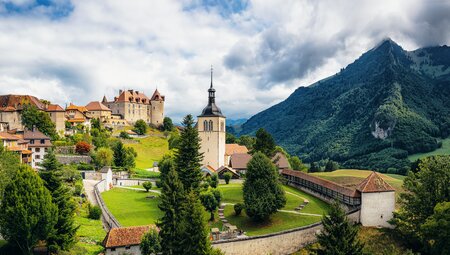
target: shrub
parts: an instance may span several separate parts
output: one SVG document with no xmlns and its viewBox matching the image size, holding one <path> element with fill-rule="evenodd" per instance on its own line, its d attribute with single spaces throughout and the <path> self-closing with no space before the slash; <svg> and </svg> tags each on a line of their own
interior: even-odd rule
<svg viewBox="0 0 450 255">
<path fill-rule="evenodd" d="M 228 172 L 227 172 L 223 175 L 224 181 L 225 179 L 226 184 L 229 184 L 229 182 L 232 176 L 232 174 Z"/>
<path fill-rule="evenodd" d="M 74 195 L 76 196 L 80 196 L 83 190 L 83 186 L 82 182 L 76 182 L 74 186 Z"/>
<path fill-rule="evenodd" d="M 142 184 L 144 188 L 147 192 L 152 188 L 152 183 L 149 181 L 147 181 Z"/>
<path fill-rule="evenodd" d="M 89 209 L 89 213 L 88 218 L 98 220 L 100 219 L 102 212 L 100 207 L 96 205 L 94 206 L 90 206 Z"/>
<path fill-rule="evenodd" d="M 212 188 L 217 188 L 219 182 L 217 174 L 216 174 L 212 175 L 212 176 L 209 182 L 209 183 Z"/>
<path fill-rule="evenodd" d="M 133 131 L 140 135 L 142 135 L 146 134 L 148 127 L 144 120 L 139 120 L 134 124 L 134 128 Z"/>
<path fill-rule="evenodd" d="M 130 135 L 126 132 L 125 131 L 121 131 L 119 137 L 125 139 L 131 139 Z"/>
<path fill-rule="evenodd" d="M 82 162 L 77 165 L 77 170 L 93 170 L 95 169 L 93 165 L 87 164 Z"/>
<path fill-rule="evenodd" d="M 88 143 L 83 141 L 79 141 L 76 145 L 76 147 L 75 151 L 79 154 L 85 154 L 89 153 L 91 149 L 91 145 Z"/>
<path fill-rule="evenodd" d="M 155 184 L 157 188 L 161 188 L 162 186 L 162 185 L 161 181 L 155 181 Z"/>
<path fill-rule="evenodd" d="M 236 217 L 237 216 L 239 216 L 244 208 L 245 207 L 243 203 L 238 203 L 234 205 L 234 209 Z"/>
</svg>

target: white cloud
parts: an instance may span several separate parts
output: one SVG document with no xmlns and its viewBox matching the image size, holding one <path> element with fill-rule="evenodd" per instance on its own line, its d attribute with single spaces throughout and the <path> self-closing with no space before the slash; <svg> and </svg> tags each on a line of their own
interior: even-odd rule
<svg viewBox="0 0 450 255">
<path fill-rule="evenodd" d="M 226 115 L 232 118 L 247 117 L 284 99 L 298 86 L 305 86 L 336 72 L 374 45 L 383 38 L 389 36 L 409 50 L 432 43 L 449 43 L 450 37 L 449 32 L 437 33 L 438 29 L 444 30 L 449 15 L 441 12 L 438 21 L 430 13 L 449 9 L 445 2 L 436 8 L 437 3 L 428 4 L 424 1 L 386 1 L 382 2 L 360 1 L 253 1 L 244 11 L 223 17 L 216 8 L 206 9 L 199 7 L 186 11 L 189 1 L 92 1 L 72 1 L 73 9 L 69 16 L 54 18 L 47 14 L 5 13 L 5 8 L 1 4 L 0 27 L 0 94 L 19 93 L 32 94 L 64 105 L 69 102 L 85 104 L 92 100 L 100 100 L 105 93 L 110 99 L 122 88 L 136 89 L 150 95 L 156 87 L 167 97 L 166 107 L 168 115 L 178 120 L 187 113 L 198 114 L 206 103 L 209 83 L 209 65 L 214 64 L 218 104 Z M 23 5 L 31 5 L 30 1 L 19 1 Z M 436 29 L 425 31 L 436 24 Z"/>
</svg>

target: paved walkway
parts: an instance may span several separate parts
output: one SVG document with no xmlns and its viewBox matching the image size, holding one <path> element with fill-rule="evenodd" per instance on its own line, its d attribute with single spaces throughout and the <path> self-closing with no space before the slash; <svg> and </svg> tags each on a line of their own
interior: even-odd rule
<svg viewBox="0 0 450 255">
<path fill-rule="evenodd" d="M 94 205 L 98 205 L 98 203 L 95 197 L 94 190 L 94 188 L 95 184 L 99 182 L 98 180 L 83 180 L 83 184 L 85 191 L 87 197 L 90 203 Z"/>
<path fill-rule="evenodd" d="M 303 213 L 299 212 L 290 210 L 279 210 L 277 211 L 288 213 L 301 215 L 314 216 L 321 217 L 324 216 L 319 214 Z M 234 205 L 234 203 L 222 203 L 222 205 Z"/>
<path fill-rule="evenodd" d="M 141 188 L 128 187 L 124 186 L 115 186 L 113 187 L 119 188 L 132 190 L 145 191 L 146 191 L 145 189 Z M 161 194 L 161 191 L 157 190 L 149 190 L 149 192 L 158 193 L 156 194 Z"/>
</svg>

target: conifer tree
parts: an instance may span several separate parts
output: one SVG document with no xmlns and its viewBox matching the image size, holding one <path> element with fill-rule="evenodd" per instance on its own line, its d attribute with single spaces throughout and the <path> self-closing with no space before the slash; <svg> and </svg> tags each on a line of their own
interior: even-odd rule
<svg viewBox="0 0 450 255">
<path fill-rule="evenodd" d="M 275 154 L 276 146 L 275 142 L 271 134 L 266 131 L 265 129 L 261 128 L 256 132 L 256 140 L 254 145 L 253 146 L 253 153 L 257 152 L 261 152 L 270 158 Z"/>
<path fill-rule="evenodd" d="M 124 166 L 125 162 L 126 155 L 126 151 L 121 141 L 119 141 L 114 147 L 113 149 L 114 153 L 114 162 L 115 166 L 121 167 Z"/>
<path fill-rule="evenodd" d="M 15 244 L 19 247 L 23 254 L 32 254 L 32 250 L 39 240 L 47 240 L 52 231 L 57 219 L 57 208 L 52 202 L 52 198 L 49 191 L 45 188 L 41 179 L 27 166 L 23 165 L 18 168 L 17 172 L 5 189 L 4 196 L 0 208 L 0 234 L 10 243 Z"/>
<path fill-rule="evenodd" d="M 174 167 L 170 167 L 162 185 L 162 189 L 160 199 L 159 209 L 163 212 L 164 216 L 158 220 L 157 226 L 160 228 L 161 245 L 163 248 L 163 254 L 184 254 L 182 245 L 183 239 L 183 233 L 186 225 L 184 221 L 183 209 L 185 200 L 185 194 L 183 186 Z"/>
<path fill-rule="evenodd" d="M 194 121 L 192 115 L 189 114 L 184 118 L 183 123 L 184 128 L 181 134 L 177 152 L 175 158 L 176 167 L 179 174 L 179 177 L 186 191 L 188 192 L 193 189 L 198 191 L 202 177 L 200 168 L 203 157 L 202 153 L 199 152 L 200 148 L 200 139 L 198 134 L 198 130 L 194 127 Z"/>
<path fill-rule="evenodd" d="M 164 155 L 160 162 L 159 161 L 158 166 L 160 174 L 160 179 L 161 183 L 164 183 L 165 179 L 165 178 L 170 170 L 170 169 L 174 168 L 175 170 L 175 165 L 174 158 L 170 155 Z"/>
<path fill-rule="evenodd" d="M 286 197 L 278 178 L 278 173 L 275 166 L 267 156 L 260 152 L 256 152 L 253 157 L 249 162 L 247 166 L 246 180 L 244 181 L 243 190 L 244 202 L 247 215 L 258 221 L 266 219 L 272 214 L 283 207 L 286 203 Z"/>
<path fill-rule="evenodd" d="M 344 211 L 341 208 L 339 202 L 334 202 L 332 205 L 328 216 L 323 216 L 322 223 L 324 227 L 322 232 L 317 237 L 320 247 L 318 248 L 312 249 L 313 254 L 324 255 L 356 255 L 363 254 L 364 245 L 358 240 L 358 227 L 351 223 L 347 218 Z"/>
<path fill-rule="evenodd" d="M 57 221 L 52 232 L 49 236 L 47 242 L 51 252 L 55 252 L 58 250 L 68 250 L 75 242 L 77 227 L 74 222 L 74 216 L 76 205 L 72 197 L 72 194 L 70 190 L 63 182 L 60 177 L 60 169 L 61 165 L 57 160 L 53 150 L 50 149 L 41 165 L 44 168 L 40 171 L 40 175 L 44 182 L 44 186 L 51 192 L 53 202 L 57 207 L 58 211 L 57 216 Z"/>
</svg>

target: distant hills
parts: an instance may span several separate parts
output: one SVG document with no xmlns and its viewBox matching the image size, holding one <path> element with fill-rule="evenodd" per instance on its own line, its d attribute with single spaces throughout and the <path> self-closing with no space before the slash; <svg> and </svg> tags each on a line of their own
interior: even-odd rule
<svg viewBox="0 0 450 255">
<path fill-rule="evenodd" d="M 339 162 L 345 167 L 379 170 L 383 172 L 404 173 L 411 163 L 406 159 L 409 154 L 434 150 L 440 146 L 440 139 L 450 136 L 450 47 L 444 46 L 423 48 L 413 51 L 406 51 L 389 39 L 383 41 L 376 47 L 370 50 L 338 73 L 307 87 L 300 87 L 284 101 L 257 114 L 243 124 L 239 134 L 254 134 L 258 128 L 263 127 L 271 133 L 279 144 L 292 154 L 298 155 L 308 163 L 328 158 Z"/>
</svg>

